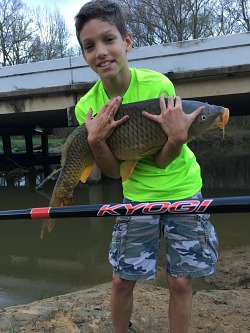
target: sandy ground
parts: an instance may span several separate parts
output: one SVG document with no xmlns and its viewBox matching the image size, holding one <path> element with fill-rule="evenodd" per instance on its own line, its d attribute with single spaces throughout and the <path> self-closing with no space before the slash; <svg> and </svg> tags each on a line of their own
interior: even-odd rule
<svg viewBox="0 0 250 333">
<path fill-rule="evenodd" d="M 110 301 L 111 284 L 103 284 L 89 289 L 36 302 L 25 305 L 11 307 L 0 310 L 0 333 L 33 333 L 90 333 L 98 332 L 102 333 L 111 332 Z M 243 333 L 250 332 L 250 248 L 242 248 L 221 253 L 216 273 L 206 281 L 214 287 L 212 291 L 199 291 L 193 293 L 193 315 L 191 329 L 191 333 Z M 131 320 L 134 332 L 141 333 L 148 333 L 169 332 L 167 313 L 169 294 L 167 289 L 157 286 L 157 279 L 152 282 L 141 282 L 137 284 L 135 291 L 134 311 Z M 160 274 L 164 273 L 160 270 Z"/>
</svg>

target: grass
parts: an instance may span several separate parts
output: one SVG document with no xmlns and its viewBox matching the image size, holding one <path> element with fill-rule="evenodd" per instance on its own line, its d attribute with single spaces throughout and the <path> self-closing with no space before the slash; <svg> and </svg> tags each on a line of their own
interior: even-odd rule
<svg viewBox="0 0 250 333">
<path fill-rule="evenodd" d="M 9 333 L 19 333 L 19 331 L 11 327 L 9 330 Z"/>
<path fill-rule="evenodd" d="M 12 146 L 12 150 L 16 151 L 25 150 L 26 147 L 24 139 L 12 139 L 11 142 Z M 64 138 L 49 138 L 48 145 L 49 143 L 49 148 L 52 148 L 60 146 L 64 144 L 66 139 Z M 33 147 L 36 147 L 41 146 L 41 139 L 37 137 L 33 137 Z M 1 139 L 0 142 L 0 151 L 3 151 L 3 145 Z"/>
<path fill-rule="evenodd" d="M 40 295 L 38 299 L 38 300 L 42 300 L 47 299 L 51 297 L 49 293 L 44 293 Z"/>
<path fill-rule="evenodd" d="M 247 253 L 247 249 L 241 248 L 239 248 L 235 250 L 235 254 L 246 254 Z"/>
</svg>

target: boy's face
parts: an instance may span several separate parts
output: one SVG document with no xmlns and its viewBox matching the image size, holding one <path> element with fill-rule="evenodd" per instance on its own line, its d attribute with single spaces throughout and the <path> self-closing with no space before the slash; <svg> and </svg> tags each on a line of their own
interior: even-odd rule
<svg viewBox="0 0 250 333">
<path fill-rule="evenodd" d="M 121 35 L 116 26 L 104 21 L 97 19 L 92 19 L 84 25 L 80 34 L 80 38 L 83 49 L 83 56 L 88 65 L 99 75 L 101 79 L 112 79 L 124 73 L 128 68 L 127 58 L 126 54 L 131 50 L 132 44 L 132 36 L 128 32 L 123 41 Z"/>
</svg>

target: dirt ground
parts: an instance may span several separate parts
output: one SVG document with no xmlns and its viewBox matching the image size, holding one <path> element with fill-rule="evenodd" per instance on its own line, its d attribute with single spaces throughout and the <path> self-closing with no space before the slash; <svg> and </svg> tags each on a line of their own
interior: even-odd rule
<svg viewBox="0 0 250 333">
<path fill-rule="evenodd" d="M 111 333 L 110 296 L 111 284 L 96 285 L 96 287 L 19 306 L 11 307 L 0 310 L 0 333 L 96 333 Z M 193 315 L 190 333 L 243 333 L 250 332 L 250 248 L 245 247 L 228 251 L 221 253 L 216 273 L 206 281 L 214 288 L 209 291 L 194 291 L 193 300 Z M 134 332 L 141 333 L 169 333 L 167 313 L 169 294 L 168 289 L 157 286 L 157 280 L 152 282 L 139 282 L 135 290 L 133 315 L 131 321 Z"/>
</svg>

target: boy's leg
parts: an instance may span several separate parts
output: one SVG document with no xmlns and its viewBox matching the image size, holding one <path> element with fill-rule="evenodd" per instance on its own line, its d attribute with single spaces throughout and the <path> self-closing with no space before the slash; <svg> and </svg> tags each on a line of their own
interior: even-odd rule
<svg viewBox="0 0 250 333">
<path fill-rule="evenodd" d="M 132 313 L 133 303 L 133 291 L 136 281 L 131 281 L 125 280 L 113 275 L 111 305 L 112 321 L 113 333 L 127 333 L 128 329 L 129 321 Z"/>
<path fill-rule="evenodd" d="M 159 240 L 160 233 L 159 216 L 136 216 L 134 217 L 121 217 L 117 219 L 112 236 L 112 240 L 110 248 L 109 259 L 113 267 L 112 300 L 112 324 L 114 333 L 127 333 L 129 321 L 133 305 L 133 290 L 137 280 L 145 280 L 154 278 L 156 274 L 160 239 Z"/>
<path fill-rule="evenodd" d="M 192 279 L 180 278 L 173 277 L 168 274 L 167 279 L 170 293 L 169 308 L 169 319 L 170 333 L 188 333 L 191 318 L 192 308 Z"/>
<path fill-rule="evenodd" d="M 215 267 L 218 255 L 218 241 L 216 233 L 212 225 L 208 220 L 209 216 L 205 214 L 201 215 L 184 215 L 164 216 L 163 221 L 164 222 L 163 231 L 164 237 L 166 241 L 168 284 L 169 282 L 170 295 L 169 314 L 171 333 L 182 332 L 188 332 L 188 328 L 191 316 L 192 302 L 192 278 L 205 276 L 211 274 L 215 271 Z"/>
</svg>

